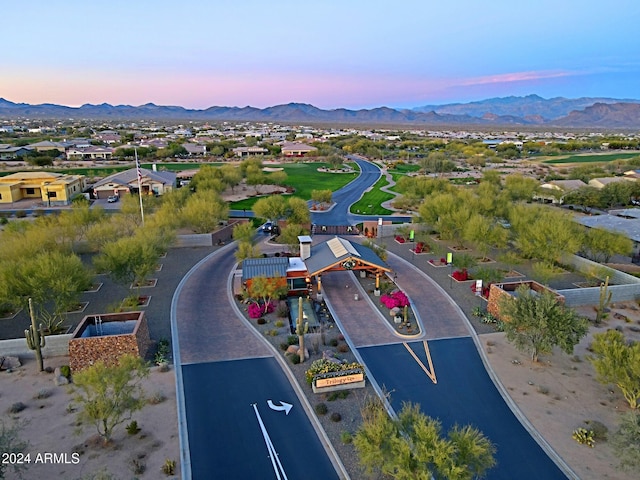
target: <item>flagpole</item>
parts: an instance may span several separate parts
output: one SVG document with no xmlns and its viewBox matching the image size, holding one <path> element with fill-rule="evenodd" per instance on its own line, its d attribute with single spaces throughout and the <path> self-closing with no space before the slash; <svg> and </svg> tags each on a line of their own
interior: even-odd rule
<svg viewBox="0 0 640 480">
<path fill-rule="evenodd" d="M 139 200 L 140 204 L 140 210 L 141 216 L 142 226 L 144 226 L 144 213 L 143 209 L 142 190 L 142 175 L 138 158 L 137 152 L 137 148 L 134 147 L 135 159 L 136 165 L 136 169 L 138 181 Z"/>
</svg>

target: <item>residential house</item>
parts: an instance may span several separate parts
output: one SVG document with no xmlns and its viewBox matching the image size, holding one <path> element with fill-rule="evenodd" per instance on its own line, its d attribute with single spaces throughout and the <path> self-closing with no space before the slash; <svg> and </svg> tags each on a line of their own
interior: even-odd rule
<svg viewBox="0 0 640 480">
<path fill-rule="evenodd" d="M 580 180 L 554 180 L 541 185 L 541 190 L 534 197 L 534 199 L 556 204 L 562 204 L 564 196 L 571 191 L 587 186 L 587 184 Z M 543 192 L 548 191 L 548 194 Z"/>
<path fill-rule="evenodd" d="M 28 147 L 38 152 L 43 152 L 55 150 L 59 150 L 62 153 L 64 153 L 67 146 L 63 142 L 46 141 L 43 141 L 28 145 Z"/>
<path fill-rule="evenodd" d="M 8 160 L 15 159 L 22 156 L 26 155 L 32 151 L 32 149 L 28 147 L 15 147 L 11 145 L 7 144 L 0 144 L 0 160 Z"/>
<path fill-rule="evenodd" d="M 93 191 L 95 198 L 104 199 L 110 196 L 115 195 L 121 196 L 130 193 L 138 193 L 138 177 L 136 168 L 131 169 L 113 174 L 97 182 L 93 187 Z M 143 194 L 156 195 L 162 195 L 176 187 L 177 177 L 176 173 L 167 171 L 157 171 L 140 168 L 141 177 L 140 184 Z"/>
<path fill-rule="evenodd" d="M 317 150 L 317 148 L 303 143 L 291 142 L 284 142 L 281 146 L 281 151 L 284 156 L 295 157 L 303 157 L 304 155 Z"/>
<path fill-rule="evenodd" d="M 598 189 L 599 190 L 612 183 L 622 182 L 635 181 L 635 179 L 627 177 L 603 177 L 601 178 L 594 178 L 588 181 L 588 185 Z"/>
<path fill-rule="evenodd" d="M 76 196 L 81 195 L 86 187 L 85 177 L 80 175 L 69 175 L 47 172 L 18 172 L 0 178 L 0 203 L 12 203 L 24 199 L 42 199 L 43 203 L 49 206 L 69 205 Z"/>
<path fill-rule="evenodd" d="M 109 160 L 112 158 L 114 149 L 110 147 L 94 146 L 88 146 L 90 147 L 80 148 L 75 147 L 67 149 L 66 155 L 68 160 Z"/>
<path fill-rule="evenodd" d="M 194 143 L 185 143 L 181 146 L 183 146 L 189 155 L 206 155 L 207 151 L 206 149 L 206 145 L 201 145 Z"/>
<path fill-rule="evenodd" d="M 232 149 L 232 152 L 238 157 L 242 157 L 259 155 L 263 155 L 268 153 L 268 149 L 262 147 L 254 146 L 248 147 L 244 146 L 242 147 L 237 147 Z"/>
</svg>

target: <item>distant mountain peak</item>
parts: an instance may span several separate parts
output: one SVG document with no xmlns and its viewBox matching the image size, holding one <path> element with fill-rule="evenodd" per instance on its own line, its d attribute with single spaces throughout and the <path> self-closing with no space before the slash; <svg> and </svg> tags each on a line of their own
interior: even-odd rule
<svg viewBox="0 0 640 480">
<path fill-rule="evenodd" d="M 470 126 L 475 125 L 538 125 L 613 128 L 640 128 L 640 100 L 619 100 L 607 98 L 589 98 L 567 99 L 562 97 L 546 99 L 534 94 L 523 97 L 514 96 L 490 99 L 462 104 L 437 105 L 399 110 L 384 106 L 369 109 L 351 110 L 343 108 L 324 110 L 307 103 L 293 102 L 264 108 L 215 106 L 200 110 L 174 106 L 165 106 L 148 103 L 137 107 L 128 105 L 115 106 L 105 103 L 97 105 L 87 104 L 77 107 L 72 107 L 50 104 L 31 105 L 22 103 L 17 104 L 0 97 L 0 119 L 31 118 L 65 118 L 71 115 L 77 118 L 96 119 L 129 119 L 215 121 L 274 121 L 285 122 L 346 123 L 366 125 Z"/>
</svg>

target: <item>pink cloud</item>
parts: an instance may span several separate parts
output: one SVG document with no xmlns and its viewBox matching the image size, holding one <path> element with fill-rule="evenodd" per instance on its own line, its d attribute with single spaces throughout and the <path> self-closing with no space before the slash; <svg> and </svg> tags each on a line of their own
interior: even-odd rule
<svg viewBox="0 0 640 480">
<path fill-rule="evenodd" d="M 516 72 L 494 75 L 468 78 L 461 81 L 458 81 L 456 86 L 470 86 L 490 84 L 498 84 L 533 81 L 572 76 L 576 75 L 576 72 L 560 71 L 530 71 L 528 72 Z"/>
</svg>

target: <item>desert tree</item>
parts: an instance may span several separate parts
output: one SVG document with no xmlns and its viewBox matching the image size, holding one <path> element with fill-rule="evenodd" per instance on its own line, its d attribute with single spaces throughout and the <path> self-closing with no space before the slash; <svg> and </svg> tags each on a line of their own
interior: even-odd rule
<svg viewBox="0 0 640 480">
<path fill-rule="evenodd" d="M 0 451 L 3 455 L 8 454 L 8 455 L 15 454 L 24 453 L 29 446 L 29 442 L 23 441 L 20 437 L 21 424 L 18 423 L 9 425 L 4 419 L 0 419 Z M 11 470 L 19 477 L 24 469 L 27 467 L 27 463 L 0 461 L 0 480 L 5 479 L 5 475 Z"/>
<path fill-rule="evenodd" d="M 233 228 L 232 235 L 233 239 L 239 243 L 243 242 L 247 242 L 253 244 L 256 233 L 256 230 L 253 226 L 251 222 L 247 222 L 235 224 Z"/>
<path fill-rule="evenodd" d="M 209 233 L 218 227 L 221 221 L 228 219 L 229 209 L 227 205 L 216 192 L 206 191 L 199 191 L 187 199 L 184 206 L 180 211 L 180 215 L 182 219 L 183 225 L 188 226 L 193 229 L 196 233 Z"/>
<path fill-rule="evenodd" d="M 288 291 L 286 278 L 277 276 L 269 278 L 265 276 L 258 276 L 252 278 L 248 288 L 248 292 L 251 298 L 258 300 L 262 300 L 264 311 L 266 313 L 269 305 L 273 299 L 276 299 L 283 295 L 286 295 Z"/>
<path fill-rule="evenodd" d="M 116 365 L 108 365 L 104 362 L 100 361 L 78 372 L 74 372 L 74 384 L 76 388 L 75 400 L 81 408 L 78 414 L 79 421 L 92 423 L 105 443 L 109 442 L 116 427 L 131 418 L 133 413 L 139 410 L 145 405 L 146 401 L 141 383 L 149 375 L 149 366 L 140 358 L 128 354 L 121 357 Z"/>
<path fill-rule="evenodd" d="M 470 480 L 481 477 L 495 465 L 495 448 L 491 441 L 473 426 L 455 426 L 444 436 L 440 422 L 423 414 L 418 405 L 405 403 L 396 420 L 390 418 L 379 399 L 366 401 L 362 409 L 362 423 L 353 440 L 361 463 L 368 475 L 380 474 L 402 480 L 426 480 L 437 479 Z"/>
<path fill-rule="evenodd" d="M 554 346 L 559 346 L 566 354 L 571 354 L 575 346 L 586 334 L 588 330 L 588 321 L 558 301 L 554 294 L 548 291 L 544 291 L 538 294 L 534 294 L 527 285 L 521 285 L 516 291 L 516 297 L 505 296 L 500 299 L 499 304 L 500 317 L 504 323 L 504 330 L 508 341 L 512 342 L 518 350 L 527 351 L 531 354 L 531 360 L 537 363 L 539 355 L 551 353 Z"/>
<path fill-rule="evenodd" d="M 616 330 L 608 330 L 607 332 L 594 334 L 590 350 L 594 353 L 588 357 L 596 372 L 598 381 L 605 384 L 615 384 L 620 390 L 631 408 L 637 410 L 640 397 L 640 342 L 627 342 L 623 334 Z"/>
<path fill-rule="evenodd" d="M 262 255 L 258 247 L 251 242 L 247 241 L 239 241 L 238 244 L 237 249 L 234 255 L 237 261 L 241 263 L 244 259 L 253 258 L 258 258 L 262 256 Z"/>
<path fill-rule="evenodd" d="M 624 413 L 621 417 L 618 429 L 610 438 L 610 443 L 613 448 L 614 455 L 616 455 L 620 461 L 620 468 L 624 470 L 633 471 L 638 471 L 640 468 L 640 414 L 636 411 Z"/>
<path fill-rule="evenodd" d="M 618 232 L 609 231 L 602 228 L 588 228 L 585 232 L 583 238 L 582 251 L 592 260 L 599 263 L 608 263 L 612 256 L 617 254 L 630 256 L 633 246 L 633 241 L 626 236 Z"/>
<path fill-rule="evenodd" d="M 12 262 L 0 262 L 0 295 L 7 299 L 11 305 L 22 308 L 27 308 L 29 298 L 33 299 L 35 316 L 38 323 L 43 323 L 44 328 L 50 333 L 58 333 L 63 322 L 65 312 L 78 303 L 81 292 L 89 288 L 92 277 L 90 273 L 77 255 L 55 251 L 43 251 L 31 257 L 25 257 L 19 258 Z"/>
</svg>

